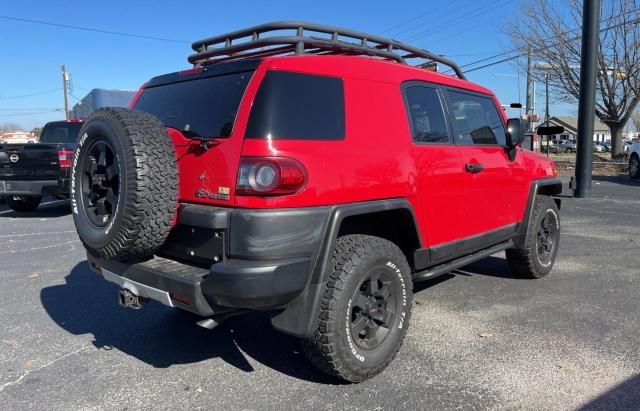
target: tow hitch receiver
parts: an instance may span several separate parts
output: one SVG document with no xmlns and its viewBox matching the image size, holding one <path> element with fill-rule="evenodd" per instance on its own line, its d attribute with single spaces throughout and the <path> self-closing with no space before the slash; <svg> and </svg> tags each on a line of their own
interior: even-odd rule
<svg viewBox="0 0 640 411">
<path fill-rule="evenodd" d="M 126 289 L 122 289 L 119 293 L 119 304 L 124 307 L 134 309 L 141 309 L 145 303 L 149 300 L 148 299 L 134 294 L 130 290 Z"/>
</svg>

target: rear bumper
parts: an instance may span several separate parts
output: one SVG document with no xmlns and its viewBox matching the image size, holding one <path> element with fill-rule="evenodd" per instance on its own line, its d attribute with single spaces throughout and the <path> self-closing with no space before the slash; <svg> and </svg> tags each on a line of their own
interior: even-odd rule
<svg viewBox="0 0 640 411">
<path fill-rule="evenodd" d="M 304 289 L 307 278 L 305 274 L 309 271 L 310 260 L 306 258 L 279 260 L 266 262 L 230 261 L 213 264 L 209 270 L 157 256 L 150 260 L 133 264 L 114 261 L 103 261 L 87 255 L 92 267 L 107 280 L 129 290 L 136 295 L 158 301 L 168 306 L 180 308 L 202 316 L 209 316 L 234 309 L 274 309 L 282 307 L 291 301 Z"/>
<path fill-rule="evenodd" d="M 4 180 L 0 179 L 0 195 L 13 195 L 36 196 L 40 196 L 46 194 L 55 194 L 60 192 L 61 183 L 57 180 L 44 180 L 22 181 Z M 66 186 L 68 189 L 68 179 Z M 64 190 L 64 185 L 62 187 Z"/>
<path fill-rule="evenodd" d="M 233 309 L 254 309 L 261 310 L 282 308 L 295 299 L 306 287 L 312 271 L 312 263 L 317 255 L 331 209 L 324 207 L 290 210 L 243 210 L 189 205 L 182 208 L 179 217 L 179 225 L 159 256 L 147 261 L 133 263 L 110 260 L 104 261 L 88 255 L 91 265 L 108 280 L 141 296 L 157 300 L 167 305 L 184 309 L 203 316 L 208 316 Z"/>
</svg>

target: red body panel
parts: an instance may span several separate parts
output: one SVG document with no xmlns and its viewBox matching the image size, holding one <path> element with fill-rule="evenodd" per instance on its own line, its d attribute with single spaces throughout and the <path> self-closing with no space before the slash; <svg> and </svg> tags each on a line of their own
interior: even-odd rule
<svg viewBox="0 0 640 411">
<path fill-rule="evenodd" d="M 170 134 L 175 144 L 179 162 L 181 201 L 242 208 L 288 208 L 340 204 L 391 198 L 405 198 L 411 203 L 420 228 L 423 247 L 453 241 L 522 221 L 531 180 L 555 176 L 552 162 L 542 157 L 519 149 L 515 161 L 509 161 L 504 147 L 490 146 L 423 145 L 413 143 L 401 88 L 403 81 L 418 80 L 465 89 L 489 95 L 500 105 L 489 90 L 456 78 L 392 62 L 386 62 L 364 57 L 338 56 L 301 56 L 264 59 L 251 79 L 239 109 L 231 137 L 214 141 L 208 150 L 201 149 L 198 143 L 185 138 L 179 131 L 170 128 Z M 339 77 L 344 80 L 346 123 L 346 137 L 340 141 L 315 140 L 243 139 L 253 101 L 267 69 L 289 71 Z M 259 196 L 234 195 L 240 156 L 271 156 L 292 158 L 302 163 L 307 170 L 308 178 L 305 189 L 291 195 Z M 476 174 L 466 173 L 464 167 L 466 163 L 483 163 L 484 171 Z M 227 192 L 228 198 L 212 195 Z"/>
</svg>

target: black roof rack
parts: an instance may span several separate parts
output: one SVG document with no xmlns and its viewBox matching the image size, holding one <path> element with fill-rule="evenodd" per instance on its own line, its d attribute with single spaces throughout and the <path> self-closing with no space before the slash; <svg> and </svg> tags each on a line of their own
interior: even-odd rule
<svg viewBox="0 0 640 411">
<path fill-rule="evenodd" d="M 280 21 L 268 23 L 197 41 L 191 45 L 196 53 L 189 56 L 188 61 L 197 66 L 204 66 L 234 60 L 282 55 L 318 54 L 325 55 L 335 54 L 346 55 L 364 55 L 396 61 L 405 64 L 411 59 L 422 59 L 416 66 L 429 69 L 435 62 L 450 67 L 460 79 L 467 79 L 457 64 L 448 59 L 418 48 L 385 37 L 337 27 L 301 21 Z M 280 32 L 276 35 L 264 36 L 265 33 Z M 234 40 L 249 39 L 234 44 Z M 295 30 L 295 34 L 285 32 Z"/>
</svg>

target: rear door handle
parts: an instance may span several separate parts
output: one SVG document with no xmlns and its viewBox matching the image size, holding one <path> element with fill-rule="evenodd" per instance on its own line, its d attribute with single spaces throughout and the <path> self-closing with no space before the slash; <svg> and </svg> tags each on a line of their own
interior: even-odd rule
<svg viewBox="0 0 640 411">
<path fill-rule="evenodd" d="M 484 168 L 483 164 L 470 164 L 470 163 L 465 165 L 465 170 L 470 173 L 472 173 L 472 174 L 481 172 Z"/>
</svg>

